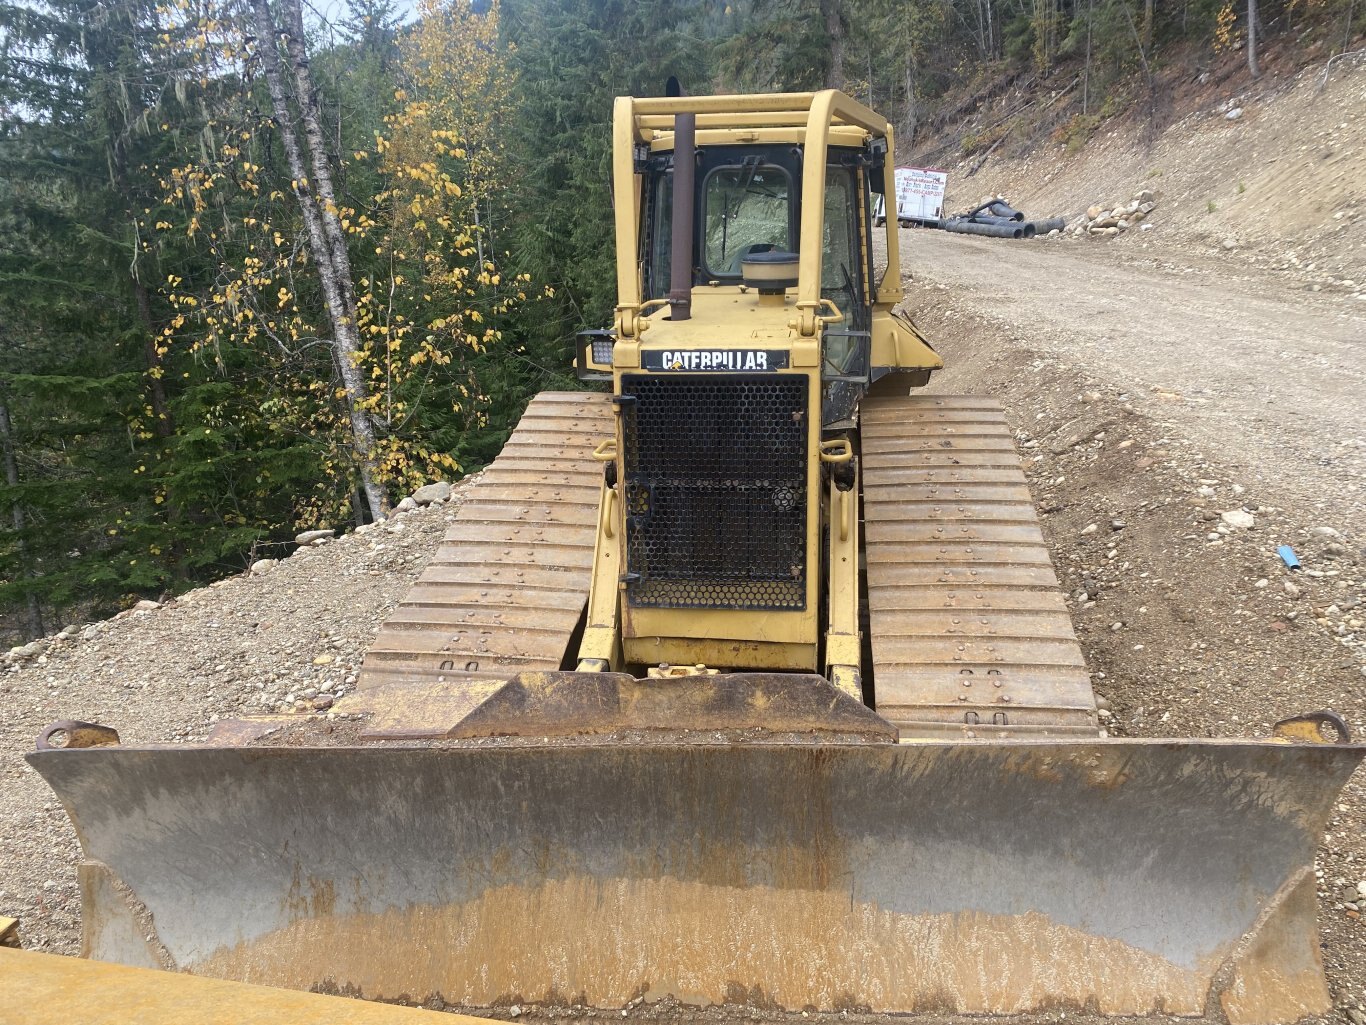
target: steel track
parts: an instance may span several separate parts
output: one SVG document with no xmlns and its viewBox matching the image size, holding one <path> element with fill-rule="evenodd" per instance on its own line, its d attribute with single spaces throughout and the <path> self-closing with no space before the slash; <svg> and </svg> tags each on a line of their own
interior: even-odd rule
<svg viewBox="0 0 1366 1025">
<path fill-rule="evenodd" d="M 866 572 L 877 712 L 899 725 L 903 738 L 1092 735 L 1099 734 L 1093 690 L 1004 415 L 995 399 L 974 397 L 898 396 L 865 399 L 861 408 L 861 451 Z"/>
</svg>

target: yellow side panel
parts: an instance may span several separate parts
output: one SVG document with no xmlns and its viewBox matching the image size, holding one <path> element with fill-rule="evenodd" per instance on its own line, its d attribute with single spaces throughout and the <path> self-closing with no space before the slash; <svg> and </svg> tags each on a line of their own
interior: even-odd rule
<svg viewBox="0 0 1366 1025">
<path fill-rule="evenodd" d="M 482 1025 L 484 1019 L 254 985 L 19 950 L 0 949 L 0 1025 L 235 1025 Z"/>
</svg>

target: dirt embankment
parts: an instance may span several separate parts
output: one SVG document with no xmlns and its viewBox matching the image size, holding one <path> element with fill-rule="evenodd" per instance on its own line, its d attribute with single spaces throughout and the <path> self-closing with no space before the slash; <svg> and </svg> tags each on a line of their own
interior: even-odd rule
<svg viewBox="0 0 1366 1025">
<path fill-rule="evenodd" d="M 955 136 L 935 138 L 899 159 L 903 163 L 928 163 L 949 169 L 948 211 L 975 205 L 985 195 L 1002 194 L 1031 216 L 1078 216 L 1094 204 L 1121 204 L 1144 187 L 1156 193 L 1157 209 L 1147 218 L 1148 230 L 1128 232 L 1116 239 L 1080 239 L 1074 244 L 1133 248 L 1157 258 L 1173 250 L 1217 256 L 1227 277 L 1261 274 L 1289 288 L 1319 291 L 1359 310 L 1366 305 L 1366 101 L 1366 59 L 1335 61 L 1325 83 L 1323 62 L 1250 82 L 1232 57 L 1211 72 L 1173 67 L 1162 73 L 1160 113 L 1169 121 L 1154 138 L 1148 107 L 1137 99 L 1126 113 L 1103 123 L 1080 149 L 1043 123 L 1021 140 L 1009 139 L 970 176 L 982 154 L 962 156 Z M 987 125 L 1021 104 L 1025 94 L 1009 93 L 976 112 L 975 120 Z M 1005 122 L 1012 127 L 1048 101 L 1042 92 L 1034 104 Z"/>
</svg>

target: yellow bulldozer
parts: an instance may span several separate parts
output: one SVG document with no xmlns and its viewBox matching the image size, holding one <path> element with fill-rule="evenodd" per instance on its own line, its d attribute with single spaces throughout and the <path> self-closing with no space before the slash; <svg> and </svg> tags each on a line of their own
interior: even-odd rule
<svg viewBox="0 0 1366 1025">
<path fill-rule="evenodd" d="M 915 393 L 942 361 L 903 315 L 897 223 L 874 232 L 873 199 L 894 194 L 893 129 L 886 119 L 840 92 L 691 97 L 618 98 L 612 140 L 618 302 L 612 327 L 579 336 L 577 374 L 596 389 L 537 395 L 497 459 L 467 488 L 447 538 L 367 653 L 358 689 L 326 717 L 265 717 L 220 724 L 204 745 L 124 746 L 106 726 L 69 722 L 50 727 L 29 759 L 60 797 L 80 836 L 84 954 L 93 959 L 268 985 L 446 1008 L 535 1003 L 619 1008 L 638 999 L 785 1009 L 1008 1014 L 1074 1008 L 1105 1014 L 1208 1014 L 1238 1025 L 1293 1020 L 1329 1009 L 1315 922 L 1315 850 L 1336 795 L 1363 755 L 1331 712 L 1285 721 L 1265 740 L 1134 740 L 1107 737 L 1002 409 L 992 399 Z"/>
</svg>

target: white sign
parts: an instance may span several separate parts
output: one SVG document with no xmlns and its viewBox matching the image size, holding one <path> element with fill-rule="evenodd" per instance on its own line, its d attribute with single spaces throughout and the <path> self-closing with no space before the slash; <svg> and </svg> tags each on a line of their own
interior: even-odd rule
<svg viewBox="0 0 1366 1025">
<path fill-rule="evenodd" d="M 895 174 L 898 217 L 900 221 L 939 218 L 943 216 L 943 204 L 947 181 L 947 171 L 929 168 L 896 167 Z M 880 198 L 877 216 L 882 217 L 884 208 Z"/>
</svg>

